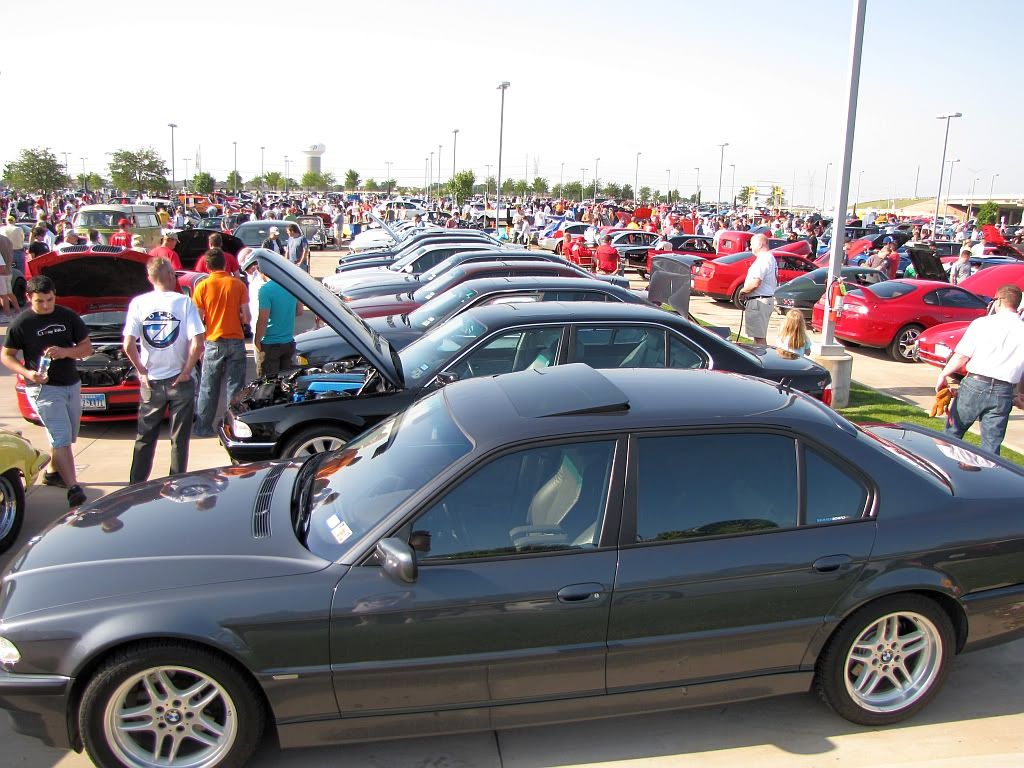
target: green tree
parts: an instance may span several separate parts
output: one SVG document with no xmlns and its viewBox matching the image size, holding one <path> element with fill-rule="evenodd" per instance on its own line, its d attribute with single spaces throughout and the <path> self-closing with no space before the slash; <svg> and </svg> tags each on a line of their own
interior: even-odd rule
<svg viewBox="0 0 1024 768">
<path fill-rule="evenodd" d="M 627 183 L 623 185 L 620 191 L 620 195 L 622 200 L 628 200 L 633 198 L 633 189 L 631 185 Z"/>
<path fill-rule="evenodd" d="M 553 197 L 557 198 L 561 198 L 562 196 L 564 185 L 560 184 L 555 184 L 552 188 L 551 193 Z"/>
<path fill-rule="evenodd" d="M 383 182 L 384 189 L 390 191 L 390 193 L 402 194 L 399 190 L 396 180 L 392 178 L 387 180 Z"/>
<path fill-rule="evenodd" d="M 142 192 L 166 190 L 168 185 L 167 178 L 169 170 L 157 152 L 152 147 L 136 150 L 120 150 L 112 154 L 109 168 L 113 185 L 123 191 L 137 189 Z"/>
<path fill-rule="evenodd" d="M 747 185 L 749 186 L 742 186 L 737 196 L 737 200 L 744 205 L 749 205 L 751 201 L 757 194 L 757 187 Z"/>
<path fill-rule="evenodd" d="M 366 180 L 363 184 L 362 188 L 368 191 L 379 191 L 379 185 L 371 178 Z"/>
<path fill-rule="evenodd" d="M 660 202 L 662 195 L 660 191 L 656 189 L 652 193 L 652 202 Z"/>
<path fill-rule="evenodd" d="M 64 172 L 64 167 L 50 150 L 46 148 L 22 149 L 17 159 L 4 167 L 3 180 L 15 189 L 37 192 L 51 192 L 66 186 L 69 180 Z"/>
<path fill-rule="evenodd" d="M 621 186 L 614 182 L 607 182 L 600 191 L 607 197 L 617 200 L 622 197 L 622 190 Z"/>
<path fill-rule="evenodd" d="M 265 183 L 265 178 L 261 176 L 257 175 L 251 179 L 248 183 L 249 186 L 262 189 Z"/>
<path fill-rule="evenodd" d="M 360 177 L 357 171 L 353 169 L 348 169 L 345 176 L 344 183 L 345 189 L 353 191 L 360 189 Z"/>
<path fill-rule="evenodd" d="M 243 182 L 241 174 L 233 170 L 228 175 L 226 181 L 227 188 L 231 190 L 238 190 L 242 188 Z"/>
<path fill-rule="evenodd" d="M 547 193 L 549 189 L 547 180 L 538 176 L 533 180 L 532 189 L 533 192 L 538 195 L 542 195 Z"/>
<path fill-rule="evenodd" d="M 501 187 L 501 191 L 503 195 L 510 195 L 514 193 L 515 184 L 514 180 L 510 178 L 506 178 L 502 183 Z"/>
<path fill-rule="evenodd" d="M 999 210 L 998 206 L 993 201 L 988 201 L 979 208 L 977 214 L 977 221 L 978 225 L 983 225 L 987 224 L 994 225 L 996 222 Z"/>
<path fill-rule="evenodd" d="M 106 186 L 106 180 L 98 174 L 94 173 L 77 174 L 76 181 L 81 188 L 94 191 Z"/>
<path fill-rule="evenodd" d="M 581 182 L 573 182 L 569 182 L 562 185 L 562 198 L 569 200 L 582 200 L 582 187 Z"/>
<path fill-rule="evenodd" d="M 281 189 L 284 184 L 284 178 L 282 174 L 275 171 L 273 171 L 265 174 L 264 180 L 267 186 L 276 191 Z"/>
<path fill-rule="evenodd" d="M 638 199 L 645 202 L 650 201 L 651 197 L 651 188 L 648 186 L 644 186 L 639 189 L 639 197 Z"/>
<path fill-rule="evenodd" d="M 302 177 L 300 182 L 302 187 L 308 189 L 320 190 L 321 191 L 333 186 L 335 179 L 329 172 L 319 173 L 311 171 L 307 171 Z"/>
<path fill-rule="evenodd" d="M 497 184 L 495 177 L 493 175 L 487 177 L 485 181 L 485 191 L 488 195 L 493 194 L 497 188 L 496 184 Z"/>
<path fill-rule="evenodd" d="M 519 179 L 514 182 L 513 187 L 513 194 L 519 197 L 525 197 L 529 189 L 529 185 L 525 179 Z"/>
<path fill-rule="evenodd" d="M 207 194 L 212 193 L 216 185 L 216 181 L 212 175 L 206 172 L 198 172 L 193 178 L 191 182 L 191 187 L 193 191 L 203 194 Z"/>
<path fill-rule="evenodd" d="M 470 170 L 465 170 L 457 173 L 448 183 L 448 190 L 454 199 L 456 206 L 460 204 L 468 198 L 472 193 L 475 182 L 475 174 Z"/>
</svg>

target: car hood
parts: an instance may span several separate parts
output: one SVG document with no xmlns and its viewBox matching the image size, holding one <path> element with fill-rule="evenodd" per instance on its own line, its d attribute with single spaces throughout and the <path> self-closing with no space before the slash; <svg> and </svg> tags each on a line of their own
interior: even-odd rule
<svg viewBox="0 0 1024 768">
<path fill-rule="evenodd" d="M 328 326 L 303 332 L 295 337 L 296 352 L 307 360 L 309 366 L 321 366 L 325 363 L 345 359 L 356 354 L 351 345 Z M 400 350 L 422 335 L 424 331 L 410 326 L 407 315 L 390 315 L 365 319 L 368 326 L 382 335 L 395 350 Z"/>
<path fill-rule="evenodd" d="M 296 462 L 267 462 L 183 474 L 132 486 L 70 512 L 24 546 L 4 575 L 0 597 L 4 620 L 36 609 L 77 603 L 97 598 L 200 586 L 205 584 L 308 573 L 329 565 L 308 551 L 293 535 L 290 516 L 291 494 L 298 466 Z M 261 492 L 269 492 L 269 536 L 256 526 L 255 503 Z"/>
<path fill-rule="evenodd" d="M 404 376 L 398 355 L 385 338 L 373 330 L 322 284 L 288 260 L 271 251 L 257 248 L 253 253 L 257 259 L 260 271 L 270 279 L 285 288 L 337 333 L 352 345 L 356 352 L 366 359 L 390 384 L 400 389 L 404 388 Z"/>
<path fill-rule="evenodd" d="M 948 274 L 935 250 L 927 245 L 909 245 L 905 249 L 917 273 L 917 279 L 934 280 L 948 282 Z"/>
<path fill-rule="evenodd" d="M 796 296 L 812 296 L 819 295 L 824 291 L 824 287 L 816 284 L 813 280 L 805 276 L 800 276 L 782 285 L 776 290 L 775 295 L 777 298 L 782 297 L 790 298 Z"/>
<path fill-rule="evenodd" d="M 79 314 L 125 309 L 132 298 L 152 290 L 147 278 L 146 263 L 150 257 L 147 253 L 130 250 L 95 251 L 84 247 L 80 250 L 68 250 L 60 253 L 52 252 L 33 259 L 27 265 L 28 277 L 43 275 L 51 278 L 59 288 L 58 303 L 71 308 Z"/>
<path fill-rule="evenodd" d="M 782 376 L 805 375 L 815 375 L 819 374 L 825 377 L 830 377 L 826 369 L 808 357 L 791 353 L 774 347 L 750 344 L 738 344 L 746 351 L 756 356 L 762 363 L 765 373 L 778 374 Z"/>
<path fill-rule="evenodd" d="M 346 288 L 365 283 L 378 281 L 382 279 L 387 280 L 392 280 L 405 277 L 408 273 L 398 272 L 382 265 L 363 266 L 326 276 L 322 283 L 335 293 L 342 292 Z"/>
<path fill-rule="evenodd" d="M 964 280 L 960 286 L 980 296 L 987 297 L 992 297 L 999 288 L 1005 285 L 1012 284 L 1024 289 L 1024 264 L 1003 264 L 982 269 Z"/>
</svg>

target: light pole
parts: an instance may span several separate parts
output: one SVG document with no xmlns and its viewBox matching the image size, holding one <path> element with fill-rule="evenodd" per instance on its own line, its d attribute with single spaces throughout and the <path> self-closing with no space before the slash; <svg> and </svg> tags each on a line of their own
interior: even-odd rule
<svg viewBox="0 0 1024 768">
<path fill-rule="evenodd" d="M 666 169 L 667 179 L 667 190 L 668 190 L 667 194 L 668 204 L 671 205 L 671 169 Z"/>
<path fill-rule="evenodd" d="M 285 193 L 287 196 L 289 189 L 289 160 L 287 155 L 284 156 L 285 168 Z"/>
<path fill-rule="evenodd" d="M 238 181 L 239 183 L 237 168 L 237 141 L 233 141 L 233 154 L 234 158 L 233 163 L 233 171 L 234 191 L 237 196 L 238 190 Z"/>
<path fill-rule="evenodd" d="M 563 160 L 560 165 L 560 177 L 559 184 L 560 190 L 564 183 L 564 167 L 565 163 Z"/>
<path fill-rule="evenodd" d="M 437 174 L 437 194 L 439 201 L 442 193 L 441 174 L 442 147 L 439 143 L 437 157 L 438 161 Z"/>
<path fill-rule="evenodd" d="M 183 185 L 184 190 L 187 194 L 188 189 L 189 171 L 188 164 L 189 166 L 189 158 L 184 158 L 185 168 L 186 172 L 185 173 L 185 177 Z"/>
<path fill-rule="evenodd" d="M 860 170 L 858 173 L 858 177 L 857 192 L 853 208 L 854 215 L 856 215 L 857 205 L 858 207 L 861 188 L 861 184 L 862 176 L 865 170 Z"/>
<path fill-rule="evenodd" d="M 946 156 L 950 124 L 951 119 L 963 117 L 961 112 L 953 112 L 936 116 L 937 119 L 946 121 L 945 132 L 940 169 L 940 175 L 936 199 L 936 203 L 932 229 L 932 241 L 936 240 L 936 232 L 939 214 L 939 210 L 942 193 L 942 184 L 946 161 Z"/>
<path fill-rule="evenodd" d="M 61 153 L 64 155 L 65 163 L 65 176 L 70 178 L 69 174 L 69 170 L 68 157 L 69 153 L 65 151 Z"/>
<path fill-rule="evenodd" d="M 265 150 L 265 146 L 260 146 L 261 154 L 261 166 L 260 180 L 261 192 L 265 190 L 265 177 L 264 168 Z"/>
<path fill-rule="evenodd" d="M 700 191 L 699 177 L 700 175 L 700 167 L 693 167 L 696 172 L 696 194 L 697 202 L 699 203 L 701 198 Z"/>
<path fill-rule="evenodd" d="M 389 198 L 391 194 L 391 172 L 390 170 L 392 163 L 391 161 L 385 161 L 387 170 L 387 177 L 386 181 L 387 185 L 387 194 Z"/>
<path fill-rule="evenodd" d="M 949 170 L 949 177 L 947 183 L 947 187 L 943 217 L 948 216 L 948 199 L 950 195 L 953 169 L 954 164 L 959 163 L 960 158 L 949 160 L 950 169 Z"/>
<path fill-rule="evenodd" d="M 499 149 L 496 185 L 496 196 L 495 217 L 496 231 L 498 228 L 498 221 L 500 216 L 501 184 L 501 179 L 503 143 L 503 121 L 505 97 L 505 93 L 510 85 L 510 81 L 502 81 L 496 88 L 501 91 L 501 99 L 499 129 Z"/>
<path fill-rule="evenodd" d="M 970 194 L 968 204 L 967 216 L 967 220 L 969 221 L 973 207 L 973 199 L 975 192 L 976 184 L 980 179 L 979 177 L 975 177 L 972 182 Z"/>
<path fill-rule="evenodd" d="M 635 205 L 637 201 L 638 172 L 639 160 L 642 152 L 636 152 L 636 161 L 634 182 L 633 195 L 633 201 Z"/>
<path fill-rule="evenodd" d="M 989 199 L 991 200 L 992 196 L 993 196 L 994 184 L 995 179 L 1001 174 L 998 173 L 994 173 L 991 178 L 990 187 Z"/>
<path fill-rule="evenodd" d="M 722 186 L 722 177 L 724 166 L 724 148 L 729 145 L 728 142 L 718 145 L 720 148 L 720 168 L 718 190 L 718 196 L 716 202 L 716 216 L 718 213 L 717 206 L 721 206 Z"/>
<path fill-rule="evenodd" d="M 452 178 L 454 179 L 456 172 L 456 157 L 457 135 L 459 133 L 459 129 L 455 128 L 457 129 L 453 129 L 453 165 Z"/>
<path fill-rule="evenodd" d="M 582 203 L 584 192 L 585 186 L 585 178 L 586 168 L 581 168 L 581 198 L 580 202 Z"/>
<path fill-rule="evenodd" d="M 735 164 L 730 164 L 731 170 L 731 197 L 732 205 L 735 209 L 735 203 L 736 199 L 735 192 Z"/>
<path fill-rule="evenodd" d="M 598 204 L 597 203 L 598 185 L 598 164 L 600 159 L 598 156 L 595 160 L 595 166 L 594 189 L 594 205 Z"/>
<path fill-rule="evenodd" d="M 487 202 L 489 191 L 490 168 L 492 167 L 492 164 L 485 164 L 486 171 L 485 182 L 484 205 L 486 211 Z"/>
<path fill-rule="evenodd" d="M 823 199 L 821 211 L 824 212 L 826 204 L 827 189 L 829 170 L 832 164 L 831 162 L 828 162 L 826 166 L 825 176 L 824 180 L 823 189 Z"/>
<path fill-rule="evenodd" d="M 434 181 L 433 176 L 433 160 L 434 154 L 431 150 L 429 157 L 429 163 L 428 188 L 427 199 L 429 200 L 433 194 Z"/>
<path fill-rule="evenodd" d="M 82 173 L 84 189 L 85 192 L 88 193 L 88 178 L 86 173 L 85 164 L 85 160 L 88 159 L 84 156 L 80 158 L 82 162 Z"/>
<path fill-rule="evenodd" d="M 171 185 L 174 186 L 174 178 L 176 174 L 175 153 L 175 149 L 174 132 L 178 124 L 173 123 L 168 123 L 168 126 L 171 130 L 171 148 L 172 162 Z"/>
</svg>

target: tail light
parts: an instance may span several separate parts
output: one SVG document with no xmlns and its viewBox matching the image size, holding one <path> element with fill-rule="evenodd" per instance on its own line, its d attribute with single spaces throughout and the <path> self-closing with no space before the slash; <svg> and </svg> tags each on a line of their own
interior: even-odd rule
<svg viewBox="0 0 1024 768">
<path fill-rule="evenodd" d="M 827 384 L 823 390 L 820 398 L 822 403 L 827 406 L 831 407 L 833 400 L 833 389 L 831 384 Z"/>
</svg>

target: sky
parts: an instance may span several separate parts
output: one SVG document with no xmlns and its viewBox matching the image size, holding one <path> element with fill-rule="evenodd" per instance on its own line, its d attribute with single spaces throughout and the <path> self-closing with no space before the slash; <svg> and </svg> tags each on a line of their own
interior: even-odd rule
<svg viewBox="0 0 1024 768">
<path fill-rule="evenodd" d="M 152 146 L 171 164 L 171 121 L 178 125 L 174 136 L 177 179 L 195 170 L 195 158 L 220 181 L 232 169 L 234 141 L 245 180 L 265 170 L 302 174 L 302 150 L 315 143 L 327 145 L 322 167 L 341 180 L 349 167 L 380 182 L 390 172 L 400 185 L 422 185 L 431 152 L 444 180 L 453 168 L 453 129 L 457 128 L 456 169 L 497 176 L 501 82 L 506 80 L 501 177 L 593 182 L 596 164 L 600 179 L 649 187 L 693 192 L 699 179 L 706 200 L 717 196 L 721 161 L 723 199 L 745 184 L 795 186 L 795 203 L 832 206 L 842 157 L 853 0 L 716 0 L 648 0 L 644 3 L 518 0 L 514 4 L 456 0 L 366 2 L 307 0 L 300 4 L 184 0 L 150 11 L 102 1 L 50 0 L 42 28 L 36 6 L 19 2 L 4 8 L 5 27 L 27 33 L 5 36 L 0 88 L 25 97 L 20 117 L 7 116 L 0 138 L 0 163 L 10 162 L 23 147 L 50 147 L 75 173 L 85 169 L 107 175 L 108 152 Z M 1024 112 L 1017 61 L 1024 5 L 1016 0 L 868 0 L 850 199 L 882 198 L 935 195 L 945 128 L 939 113 L 961 111 L 950 127 L 948 159 L 953 159 L 952 195 L 987 194 L 995 173 L 994 194 L 1024 197 L 1024 154 L 1011 148 Z"/>
</svg>

